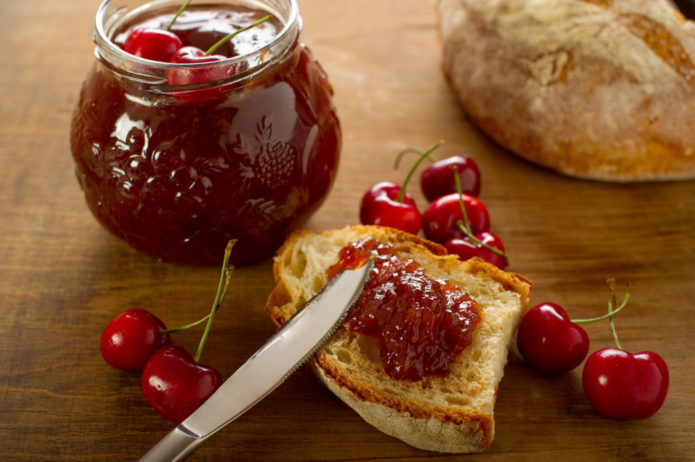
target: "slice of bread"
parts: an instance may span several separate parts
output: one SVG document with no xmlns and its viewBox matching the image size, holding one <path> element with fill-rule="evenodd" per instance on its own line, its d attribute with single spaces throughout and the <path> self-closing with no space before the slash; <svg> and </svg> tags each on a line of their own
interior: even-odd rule
<svg viewBox="0 0 695 462">
<path fill-rule="evenodd" d="M 445 376 L 428 376 L 418 381 L 397 380 L 386 374 L 379 357 L 378 345 L 373 338 L 341 328 L 310 360 L 311 369 L 327 387 L 368 422 L 380 430 L 418 448 L 435 451 L 456 453 L 477 452 L 490 446 L 494 436 L 493 410 L 498 387 L 519 320 L 527 307 L 531 283 L 522 276 L 505 272 L 476 258 L 463 262 L 439 245 L 410 234 L 388 228 L 373 226 L 355 226 L 317 234 L 302 230 L 292 234 L 279 251 L 274 263 L 274 273 L 277 284 L 267 300 L 266 310 L 276 325 L 282 325 L 327 282 L 326 270 L 337 262 L 340 249 L 353 242 L 369 237 L 395 245 L 399 256 L 411 258 L 419 263 L 429 277 L 447 280 L 467 292 L 481 308 L 482 318 L 473 335 L 473 341 L 450 365 L 450 373 Z"/>
</svg>

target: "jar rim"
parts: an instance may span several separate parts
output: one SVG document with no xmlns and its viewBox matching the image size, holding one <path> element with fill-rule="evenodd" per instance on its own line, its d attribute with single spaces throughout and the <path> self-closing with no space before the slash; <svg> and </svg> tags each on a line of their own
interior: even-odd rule
<svg viewBox="0 0 695 462">
<path fill-rule="evenodd" d="M 237 66 L 244 63 L 250 64 L 244 72 L 236 73 L 222 80 L 226 82 L 244 80 L 259 73 L 269 65 L 282 59 L 288 50 L 292 48 L 297 41 L 301 27 L 298 5 L 296 0 L 279 0 L 289 7 L 284 15 L 276 9 L 262 8 L 283 22 L 283 27 L 270 41 L 254 51 L 213 62 L 195 63 L 171 63 L 151 60 L 130 54 L 117 45 L 113 40 L 111 34 L 126 19 L 169 2 L 172 0 L 153 0 L 129 11 L 125 6 L 111 7 L 117 0 L 103 0 L 96 14 L 93 39 L 97 47 L 95 53 L 100 61 L 106 61 L 112 69 L 134 80 L 152 85 L 166 85 L 166 70 L 171 69 L 193 69 Z M 254 6 L 270 6 L 278 1 L 246 0 L 238 3 L 248 3 Z M 220 4 L 232 3 L 227 0 L 217 0 Z M 208 84 L 220 84 L 219 80 Z"/>
</svg>

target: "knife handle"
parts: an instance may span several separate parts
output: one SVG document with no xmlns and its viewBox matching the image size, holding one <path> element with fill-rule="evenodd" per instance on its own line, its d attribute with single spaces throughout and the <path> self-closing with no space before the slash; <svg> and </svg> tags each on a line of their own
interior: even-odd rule
<svg viewBox="0 0 695 462">
<path fill-rule="evenodd" d="M 180 426 L 177 427 L 163 438 L 138 461 L 141 462 L 175 462 L 182 461 L 192 454 L 195 450 L 206 438 L 200 437 L 188 432 Z"/>
</svg>

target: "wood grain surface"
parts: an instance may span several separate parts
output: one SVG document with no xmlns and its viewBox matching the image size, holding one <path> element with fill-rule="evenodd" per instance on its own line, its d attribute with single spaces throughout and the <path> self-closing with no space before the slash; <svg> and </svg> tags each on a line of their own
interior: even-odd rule
<svg viewBox="0 0 695 462">
<path fill-rule="evenodd" d="M 331 78 L 344 131 L 343 151 L 339 175 L 329 198 L 307 226 L 317 230 L 357 223 L 359 198 L 368 187 L 380 180 L 400 181 L 405 172 L 391 168 L 395 153 L 407 147 L 425 147 L 442 138 L 447 143 L 436 155 L 441 158 L 461 151 L 474 157 L 483 172 L 482 198 L 492 213 L 492 230 L 501 236 L 510 252 L 511 268 L 535 281 L 532 302 L 553 301 L 564 305 L 573 317 L 587 317 L 604 313 L 608 294 L 605 281 L 609 276 L 632 284 L 632 304 L 616 319 L 623 346 L 631 351 L 654 350 L 670 365 L 671 385 L 665 405 L 654 417 L 641 421 L 616 421 L 597 416 L 581 393 L 581 367 L 561 377 L 547 377 L 534 373 L 517 360 L 509 363 L 498 393 L 496 439 L 490 451 L 465 460 L 662 461 L 695 460 L 694 352 L 695 348 L 695 182 L 623 185 L 576 181 L 530 164 L 497 147 L 466 120 L 441 76 L 435 10 L 428 0 L 301 0 L 305 39 Z M 101 228 L 88 211 L 73 172 L 68 136 L 71 114 L 83 78 L 94 56 L 90 38 L 97 0 L 0 1 L 0 409 L 0 459 L 16 461 L 135 460 L 173 426 L 150 409 L 142 395 L 138 376 L 112 370 L 99 356 L 99 338 L 108 321 L 126 308 L 141 307 L 155 312 L 170 326 L 183 324 L 206 313 L 214 295 L 218 269 L 168 265 L 139 254 Z M 373 429 L 302 369 L 265 400 L 207 442 L 191 460 L 453 460 L 461 458 L 419 451 Z M 274 330 L 261 309 L 273 284 L 270 261 L 236 270 L 229 296 L 218 315 L 202 360 L 229 376 Z M 586 326 L 594 349 L 612 345 L 607 323 Z M 177 334 L 175 342 L 194 350 L 200 330 Z M 424 207 L 424 198 L 414 186 L 415 199 Z"/>
</svg>

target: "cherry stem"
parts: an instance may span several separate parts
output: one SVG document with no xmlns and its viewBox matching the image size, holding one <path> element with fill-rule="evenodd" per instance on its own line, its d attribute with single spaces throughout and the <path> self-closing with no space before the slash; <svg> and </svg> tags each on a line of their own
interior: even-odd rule
<svg viewBox="0 0 695 462">
<path fill-rule="evenodd" d="M 414 148 L 408 148 L 399 152 L 394 163 L 394 169 L 398 169 L 400 162 L 406 153 L 407 154 L 417 154 L 418 156 L 422 156 L 422 151 L 419 150 Z M 436 162 L 428 156 L 427 159 L 428 160 L 432 163 Z"/>
<path fill-rule="evenodd" d="M 174 328 L 164 329 L 160 330 L 160 334 L 165 334 L 178 332 L 186 330 L 201 324 L 207 320 L 211 316 L 208 314 L 203 317 L 191 323 L 181 326 Z"/>
<path fill-rule="evenodd" d="M 209 56 L 214 53 L 217 49 L 241 33 L 246 31 L 259 25 L 269 20 L 271 15 L 268 15 L 250 25 L 240 29 L 226 36 L 214 44 L 205 52 L 205 56 Z"/>
<path fill-rule="evenodd" d="M 608 304 L 609 313 L 611 312 L 613 307 L 617 304 L 617 300 L 615 290 L 615 281 L 612 277 L 607 281 L 610 290 L 611 296 L 610 300 Z M 618 349 L 622 349 L 621 345 L 618 338 L 617 332 L 612 314 L 608 316 L 609 320 L 609 324 L 611 329 L 615 344 Z M 624 307 L 629 299 L 629 285 L 628 285 L 621 308 Z"/>
<path fill-rule="evenodd" d="M 173 328 L 159 330 L 162 335 L 163 334 L 179 332 L 186 330 L 199 325 L 206 321 L 210 318 L 210 312 L 203 317 L 191 323 L 181 326 Z M 221 296 L 220 305 L 222 300 L 226 297 L 227 291 L 229 287 L 227 283 Z"/>
<path fill-rule="evenodd" d="M 195 363 L 199 361 L 204 346 L 212 326 L 213 319 L 216 312 L 220 306 L 226 294 L 230 284 L 233 267 L 229 263 L 230 255 L 237 240 L 230 240 L 226 246 L 217 292 L 210 313 L 209 313 L 206 326 L 198 346 L 194 359 Z"/>
<path fill-rule="evenodd" d="M 404 199 L 407 186 L 413 175 L 418 166 L 433 152 L 443 144 L 443 141 L 440 141 L 435 144 L 420 154 L 420 157 L 415 163 L 408 173 L 396 200 L 397 202 L 402 203 Z M 399 155 L 400 155 L 404 152 L 402 151 Z M 396 166 L 398 162 L 398 158 L 396 164 Z"/>
<path fill-rule="evenodd" d="M 629 300 L 629 293 L 626 293 L 623 302 L 617 308 L 613 309 L 613 306 L 615 306 L 616 302 L 609 303 L 609 311 L 604 315 L 592 318 L 578 319 L 572 319 L 572 322 L 576 324 L 584 324 L 591 323 L 611 318 L 622 310 L 627 304 Z"/>
<path fill-rule="evenodd" d="M 170 31 L 173 26 L 178 18 L 191 2 L 193 0 L 186 0 L 182 6 L 179 9 L 166 29 L 168 31 Z"/>
<path fill-rule="evenodd" d="M 231 271 L 233 268 L 227 263 L 229 258 L 227 255 L 227 248 L 225 251 L 225 260 L 223 263 L 223 268 L 229 267 L 228 270 L 223 273 L 225 278 L 223 292 L 219 295 L 219 285 L 218 288 L 218 293 L 213 304 L 214 312 L 217 310 L 226 296 L 229 286 L 231 275 Z M 199 325 L 206 321 L 208 321 L 213 313 L 212 312 L 195 321 L 185 325 L 173 328 L 159 330 L 161 334 L 165 334 L 179 332 L 186 330 Z M 233 240 L 228 243 L 228 247 L 233 246 L 236 240 Z"/>
<path fill-rule="evenodd" d="M 453 171 L 459 200 L 459 204 L 461 209 L 463 220 L 458 220 L 456 223 L 457 227 L 461 230 L 474 245 L 480 245 L 498 255 L 503 257 L 507 266 L 509 263 L 508 258 L 503 251 L 487 244 L 483 242 L 474 235 L 472 231 L 463 199 L 462 187 L 459 172 L 453 164 L 450 168 Z"/>
</svg>

